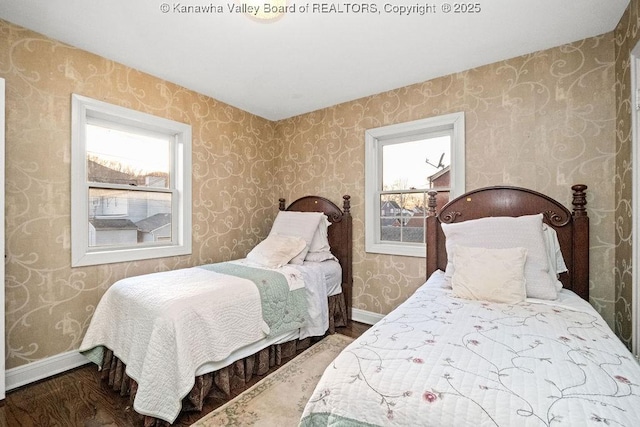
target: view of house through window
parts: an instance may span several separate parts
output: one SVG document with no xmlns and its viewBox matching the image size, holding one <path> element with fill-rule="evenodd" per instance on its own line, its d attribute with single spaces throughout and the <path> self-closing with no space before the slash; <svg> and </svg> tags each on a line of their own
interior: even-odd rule
<svg viewBox="0 0 640 427">
<path fill-rule="evenodd" d="M 451 135 L 445 135 L 426 138 L 415 141 L 395 143 L 391 142 L 382 145 L 382 190 L 380 194 L 380 241 L 424 243 L 425 239 L 424 231 L 426 218 L 427 192 L 431 189 L 437 189 L 440 195 L 439 199 L 445 203 L 448 199 L 450 184 L 450 159 Z"/>
<path fill-rule="evenodd" d="M 464 113 L 458 112 L 370 129 L 365 132 L 365 251 L 373 253 L 425 257 L 428 191 L 437 190 L 437 211 L 451 198 L 464 192 L 465 177 L 464 168 Z"/>
<path fill-rule="evenodd" d="M 170 179 L 171 141 L 166 135 L 152 136 L 95 125 L 89 123 L 86 128 L 87 178 L 89 185 L 89 246 L 131 246 L 136 244 L 171 240 L 171 225 L 172 195 L 169 187 Z M 130 187 L 122 190 L 121 185 Z"/>
<path fill-rule="evenodd" d="M 192 241 L 191 202 L 191 154 L 192 138 L 190 125 L 78 95 L 72 94 L 71 205 L 71 232 L 72 266 L 95 265 L 190 254 Z"/>
</svg>

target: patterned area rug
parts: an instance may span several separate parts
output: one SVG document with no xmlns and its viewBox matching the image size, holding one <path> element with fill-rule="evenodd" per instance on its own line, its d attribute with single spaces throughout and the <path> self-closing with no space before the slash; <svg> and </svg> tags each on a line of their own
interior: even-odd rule
<svg viewBox="0 0 640 427">
<path fill-rule="evenodd" d="M 280 427 L 297 426 L 307 401 L 324 371 L 338 354 L 343 349 L 354 339 L 337 333 L 325 338 L 300 354 L 273 373 L 261 380 L 232 400 L 208 414 L 191 426 L 194 427 L 245 426 L 275 426 Z"/>
</svg>

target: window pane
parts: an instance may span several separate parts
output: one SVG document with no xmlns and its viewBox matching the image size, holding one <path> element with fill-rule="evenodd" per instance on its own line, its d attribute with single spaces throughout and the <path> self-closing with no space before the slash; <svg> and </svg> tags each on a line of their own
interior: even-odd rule
<svg viewBox="0 0 640 427">
<path fill-rule="evenodd" d="M 383 191 L 396 190 L 419 189 L 438 187 L 449 187 L 449 177 L 450 159 L 451 137 L 448 135 L 408 142 L 384 144 L 382 148 L 383 174 L 382 180 L 383 186 Z"/>
<path fill-rule="evenodd" d="M 425 205 L 426 202 L 425 193 L 400 194 L 386 194 L 380 196 L 380 204 L 381 208 L 380 219 L 380 241 L 397 242 L 424 243 L 424 233 L 426 212 Z"/>
<path fill-rule="evenodd" d="M 170 173 L 171 143 L 169 139 L 108 128 L 99 125 L 87 124 L 86 128 L 87 160 L 88 181 L 94 182 L 163 188 L 169 188 L 170 182 Z"/>
<path fill-rule="evenodd" d="M 404 219 L 402 223 L 403 229 L 403 242 L 420 243 L 425 243 L 424 235 L 426 212 L 426 193 L 404 194 Z"/>
<path fill-rule="evenodd" d="M 171 193 L 164 193 L 90 188 L 89 193 L 89 246 L 135 246 L 139 244 L 171 240 L 172 221 L 171 214 Z"/>
<path fill-rule="evenodd" d="M 401 217 L 401 207 L 402 199 L 400 194 L 388 194 L 380 196 L 380 206 L 381 210 L 380 215 L 380 231 L 381 241 L 392 241 L 397 242 L 401 241 L 399 224 Z"/>
</svg>

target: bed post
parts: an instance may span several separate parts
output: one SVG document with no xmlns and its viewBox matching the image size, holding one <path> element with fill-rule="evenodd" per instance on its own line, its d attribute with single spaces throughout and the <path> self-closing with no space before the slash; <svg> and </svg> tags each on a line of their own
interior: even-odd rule
<svg viewBox="0 0 640 427">
<path fill-rule="evenodd" d="M 585 299 L 589 294 L 589 219 L 587 215 L 586 208 L 587 201 L 585 191 L 588 187 L 582 184 L 572 185 L 573 195 L 572 205 L 574 206 L 572 214 L 573 226 L 573 267 L 572 290 Z"/>
<path fill-rule="evenodd" d="M 433 272 L 437 270 L 437 241 L 438 237 L 437 228 L 437 215 L 436 210 L 437 202 L 436 198 L 437 192 L 432 190 L 428 192 L 428 198 L 427 213 L 425 235 L 425 240 L 427 249 L 426 260 L 426 277 L 428 278 Z"/>
<path fill-rule="evenodd" d="M 342 221 L 347 223 L 348 225 L 346 229 L 348 235 L 344 236 L 343 243 L 346 247 L 346 251 L 345 255 L 347 259 L 343 266 L 343 291 L 345 299 L 347 318 L 344 320 L 348 323 L 352 317 L 352 307 L 353 303 L 352 298 L 353 278 L 352 269 L 352 248 L 353 244 L 352 231 L 352 217 L 350 211 L 350 195 L 343 195 L 343 217 Z"/>
</svg>

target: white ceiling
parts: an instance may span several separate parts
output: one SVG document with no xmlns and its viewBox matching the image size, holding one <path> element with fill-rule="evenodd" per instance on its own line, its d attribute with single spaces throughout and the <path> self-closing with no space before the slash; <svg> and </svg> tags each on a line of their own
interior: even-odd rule
<svg viewBox="0 0 640 427">
<path fill-rule="evenodd" d="M 300 6 L 316 4 L 335 5 L 345 11 L 347 6 L 365 4 L 327 0 L 288 0 L 289 5 L 295 5 L 297 10 L 269 23 L 260 22 L 241 13 L 230 13 L 227 5 L 239 5 L 243 0 L 108 0 L 0 0 L 0 18 L 175 83 L 270 120 L 283 119 L 347 101 L 608 32 L 614 30 L 630 0 L 478 0 L 481 12 L 473 14 L 442 13 L 442 0 L 429 3 L 437 12 L 424 15 L 399 15 L 384 12 L 384 4 L 407 5 L 425 5 L 414 0 L 367 0 L 367 4 L 375 4 L 380 13 L 301 13 Z M 174 11 L 174 5 L 223 6 L 223 13 L 179 13 Z M 161 13 L 161 3 L 169 3 L 170 13 Z"/>
</svg>

